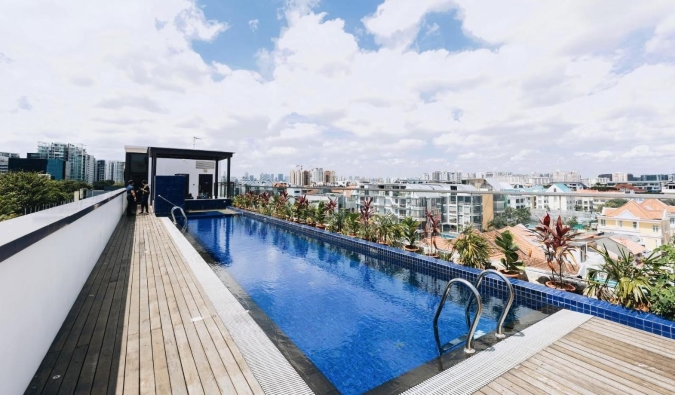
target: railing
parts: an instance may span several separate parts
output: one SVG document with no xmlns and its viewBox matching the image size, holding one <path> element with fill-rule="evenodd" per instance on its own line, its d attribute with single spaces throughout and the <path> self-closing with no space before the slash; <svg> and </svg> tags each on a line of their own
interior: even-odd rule
<svg viewBox="0 0 675 395">
<path fill-rule="evenodd" d="M 469 288 L 478 303 L 477 311 L 471 324 L 467 320 L 467 324 L 469 331 L 466 338 L 464 352 L 470 354 L 476 352 L 472 347 L 472 342 L 483 308 L 482 300 L 479 293 L 475 286 L 465 279 L 459 278 L 455 278 L 450 280 L 447 285 L 436 312 L 433 322 L 435 338 L 438 350 L 440 355 L 455 346 L 452 342 L 441 345 L 438 328 L 438 321 L 450 291 L 451 287 L 454 283 L 462 284 Z M 474 299 L 469 299 L 469 305 L 473 300 Z"/>
<path fill-rule="evenodd" d="M 172 219 L 174 225 L 178 225 L 175 214 L 175 210 L 179 210 L 183 217 L 183 221 L 184 221 L 181 229 L 184 231 L 187 229 L 187 224 L 188 222 L 187 217 L 183 208 L 173 203 L 167 199 L 160 195 L 157 197 L 172 205 L 171 213 Z"/>
<path fill-rule="evenodd" d="M 508 278 L 498 271 L 493 269 L 486 269 L 478 277 L 475 284 L 475 288 L 479 289 L 481 283 L 483 278 L 491 274 L 501 278 L 506 283 L 509 293 L 509 297 L 507 302 L 498 321 L 495 336 L 498 338 L 504 338 L 505 336 L 503 332 L 503 325 L 507 315 L 511 307 L 515 296 L 513 288 Z M 470 320 L 470 309 L 473 299 L 470 300 L 466 307 L 465 314 L 466 321 L 468 327 Z"/>
</svg>

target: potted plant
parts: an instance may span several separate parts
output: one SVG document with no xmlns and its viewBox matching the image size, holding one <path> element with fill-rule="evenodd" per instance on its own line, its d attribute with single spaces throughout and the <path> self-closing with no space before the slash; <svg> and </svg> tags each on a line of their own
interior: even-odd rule
<svg viewBox="0 0 675 395">
<path fill-rule="evenodd" d="M 346 229 L 349 236 L 356 237 L 360 230 L 359 214 L 355 213 L 347 213 L 345 220 Z"/>
<path fill-rule="evenodd" d="M 346 220 L 347 216 L 347 212 L 343 209 L 342 209 L 332 214 L 329 221 L 328 228 L 331 232 L 342 233 L 345 227 Z"/>
<path fill-rule="evenodd" d="M 504 255 L 505 256 L 499 260 L 504 268 L 499 270 L 504 275 L 511 278 L 519 278 L 524 271 L 524 265 L 522 261 L 519 261 L 518 256 L 519 247 L 514 243 L 513 234 L 507 230 L 495 237 L 495 243 Z"/>
<path fill-rule="evenodd" d="M 489 256 L 491 249 L 487 240 L 470 225 L 464 228 L 455 242 L 454 249 L 457 253 L 459 262 L 466 266 L 483 270 L 490 267 Z"/>
<path fill-rule="evenodd" d="M 389 239 L 391 234 L 391 229 L 394 224 L 393 217 L 390 215 L 377 215 L 374 221 L 376 238 L 378 243 L 385 245 L 389 243 Z"/>
<path fill-rule="evenodd" d="M 326 207 L 323 201 L 321 201 L 316 208 L 314 213 L 315 225 L 317 228 L 324 229 L 326 228 L 325 224 L 326 218 Z"/>
<path fill-rule="evenodd" d="M 360 211 L 360 215 L 359 219 L 361 223 L 361 237 L 366 240 L 371 241 L 374 235 L 374 231 L 372 221 L 374 210 L 372 206 L 373 198 L 365 198 L 359 210 Z"/>
<path fill-rule="evenodd" d="M 571 228 L 563 223 L 561 215 L 553 225 L 550 215 L 547 213 L 532 232 L 543 246 L 549 268 L 552 270 L 552 280 L 546 282 L 547 287 L 568 291 L 573 291 L 577 288 L 572 284 L 565 282 L 564 275 L 565 265 L 575 263 L 575 259 L 572 253 L 577 248 L 572 243 L 578 234 L 577 232 L 573 232 Z"/>
<path fill-rule="evenodd" d="M 418 229 L 421 223 L 410 217 L 405 217 L 400 224 L 402 228 L 402 233 L 406 243 L 403 247 L 405 251 L 416 252 L 420 249 L 415 244 L 418 238 Z"/>
<path fill-rule="evenodd" d="M 634 257 L 632 253 L 626 254 L 622 248 L 618 259 L 613 259 L 605 246 L 603 250 L 592 248 L 601 255 L 604 261 L 603 265 L 598 269 L 589 269 L 587 277 L 588 285 L 584 290 L 584 294 L 588 296 L 595 296 L 597 299 L 643 311 L 649 311 L 650 300 L 649 296 L 652 290 L 649 272 L 651 264 L 636 266 Z"/>
</svg>

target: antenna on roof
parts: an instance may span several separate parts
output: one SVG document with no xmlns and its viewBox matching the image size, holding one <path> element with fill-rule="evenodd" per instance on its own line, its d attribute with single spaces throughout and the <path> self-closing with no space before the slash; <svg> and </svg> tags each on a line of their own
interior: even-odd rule
<svg viewBox="0 0 675 395">
<path fill-rule="evenodd" d="M 193 139 L 193 149 L 197 148 L 196 147 L 196 140 L 202 140 L 201 138 L 194 136 Z"/>
</svg>

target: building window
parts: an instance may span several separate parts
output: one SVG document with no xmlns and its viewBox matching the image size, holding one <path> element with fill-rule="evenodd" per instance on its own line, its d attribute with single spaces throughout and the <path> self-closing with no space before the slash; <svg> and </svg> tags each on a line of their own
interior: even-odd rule
<svg viewBox="0 0 675 395">
<path fill-rule="evenodd" d="M 675 218 L 670 218 L 670 224 L 675 226 Z"/>
<path fill-rule="evenodd" d="M 600 225 L 602 226 L 606 226 L 606 222 L 605 219 L 601 219 L 600 221 Z"/>
<path fill-rule="evenodd" d="M 618 226 L 621 227 L 623 226 L 623 222 L 622 221 L 618 221 Z"/>
<path fill-rule="evenodd" d="M 653 231 L 654 233 L 658 233 L 659 231 L 659 227 L 657 225 L 653 225 Z"/>
<path fill-rule="evenodd" d="M 637 222 L 633 222 L 633 228 L 636 229 L 638 228 L 638 224 Z"/>
</svg>

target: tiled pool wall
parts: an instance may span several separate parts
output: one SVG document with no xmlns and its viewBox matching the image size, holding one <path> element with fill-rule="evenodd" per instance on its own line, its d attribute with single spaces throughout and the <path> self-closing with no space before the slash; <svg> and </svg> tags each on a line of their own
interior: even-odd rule
<svg viewBox="0 0 675 395">
<path fill-rule="evenodd" d="M 539 308 L 548 305 L 562 308 L 602 318 L 675 340 L 675 322 L 665 319 L 653 314 L 641 312 L 573 293 L 556 290 L 537 284 L 515 279 L 511 279 L 516 301 L 529 307 Z M 423 274 L 428 274 L 440 279 L 446 280 L 459 277 L 474 283 L 481 271 L 441 260 L 352 237 L 244 210 L 231 208 L 244 215 L 252 217 L 263 222 L 268 222 L 293 231 L 369 256 L 410 269 Z M 505 296 L 507 291 L 503 280 L 488 275 L 481 285 L 481 291 L 496 296 Z"/>
</svg>

